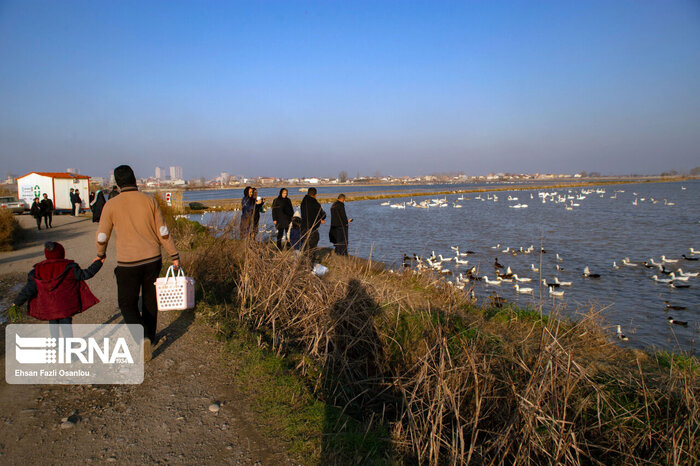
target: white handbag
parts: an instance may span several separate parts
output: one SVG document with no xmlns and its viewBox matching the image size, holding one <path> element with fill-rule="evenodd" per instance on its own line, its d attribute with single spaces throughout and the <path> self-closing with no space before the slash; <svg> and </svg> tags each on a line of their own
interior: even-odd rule
<svg viewBox="0 0 700 466">
<path fill-rule="evenodd" d="M 177 276 L 175 274 L 174 266 L 170 266 L 167 271 L 165 277 L 158 278 L 155 283 L 157 299 L 157 306 L 159 311 L 177 310 L 181 310 L 193 308 L 195 304 L 194 293 L 194 279 L 186 276 L 182 268 L 178 269 Z"/>
</svg>

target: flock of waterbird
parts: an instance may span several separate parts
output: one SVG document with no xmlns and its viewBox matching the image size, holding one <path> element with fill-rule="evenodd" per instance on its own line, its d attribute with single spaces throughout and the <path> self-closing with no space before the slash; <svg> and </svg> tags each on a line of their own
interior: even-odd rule
<svg viewBox="0 0 700 466">
<path fill-rule="evenodd" d="M 581 201 L 585 200 L 590 196 L 598 196 L 603 199 L 607 193 L 606 188 L 588 189 L 583 188 L 578 190 L 572 189 L 549 191 L 538 191 L 536 200 L 533 193 L 529 193 L 529 199 L 534 202 L 559 204 L 569 211 L 581 206 Z M 417 202 L 411 198 L 408 202 L 394 203 L 387 201 L 381 203 L 380 205 L 396 209 L 405 209 L 409 207 L 426 209 L 435 208 L 460 208 L 464 206 L 459 202 L 472 200 L 462 194 L 455 200 L 451 202 L 446 197 L 427 200 Z M 485 202 L 490 201 L 496 203 L 500 198 L 496 193 L 479 193 L 473 200 Z M 518 197 L 509 194 L 505 200 L 512 203 L 507 206 L 514 209 L 528 208 L 529 204 L 521 203 Z M 634 191 L 635 200 L 631 203 L 636 206 L 645 202 L 656 204 L 661 201 L 652 197 L 642 197 Z M 616 200 L 619 192 L 624 194 L 625 190 L 614 190 L 613 194 L 608 197 Z M 664 197 L 663 201 L 665 206 L 673 206 L 677 205 Z M 685 186 L 680 189 L 685 190 Z M 527 193 L 522 194 L 527 197 Z"/>
<path fill-rule="evenodd" d="M 538 278 L 520 276 L 512 270 L 510 266 L 503 266 L 495 256 L 493 264 L 494 276 L 480 275 L 478 265 L 469 266 L 469 256 L 477 253 L 470 250 L 461 252 L 459 246 L 450 246 L 455 256 L 445 257 L 432 251 L 431 256 L 423 258 L 415 254 L 411 256 L 404 254 L 402 267 L 414 269 L 415 273 L 429 272 L 453 276 L 455 280 L 447 280 L 447 283 L 463 291 L 471 283 L 481 283 L 487 287 L 499 287 L 505 284 L 511 285 L 517 294 L 534 295 L 535 287 L 523 285 L 535 282 L 546 288 L 548 295 L 555 299 L 564 297 L 566 291 L 562 288 L 573 287 L 573 281 L 561 281 L 557 275 L 548 280 L 542 277 L 541 268 L 532 263 L 526 272 L 539 273 Z M 689 280 L 699 277 L 700 273 L 684 271 L 679 262 L 694 262 L 700 260 L 700 251 L 690 247 L 687 254 L 682 254 L 680 258 L 674 259 L 661 255 L 658 262 L 651 258 L 640 263 L 632 262 L 628 257 L 622 258 L 620 266 L 613 260 L 613 269 L 617 270 L 622 267 L 629 268 L 653 269 L 654 273 L 650 278 L 658 284 L 666 284 L 675 289 L 685 289 L 690 288 Z M 529 255 L 536 251 L 534 245 L 515 249 L 498 244 L 490 248 L 505 254 L 516 256 L 520 254 Z M 601 279 L 601 274 L 591 272 L 588 265 L 581 270 L 581 278 L 590 280 Z M 565 260 L 556 252 L 554 270 L 565 271 L 561 264 Z M 668 301 L 664 301 L 666 311 L 677 310 L 686 310 L 686 307 L 672 304 Z M 668 315 L 667 321 L 671 324 L 687 326 L 687 322 L 678 320 Z M 629 339 L 621 332 L 621 326 L 617 324 L 617 337 L 625 342 Z M 491 299 L 502 305 L 505 300 L 494 293 Z M 539 248 L 539 254 L 548 253 L 544 248 Z M 675 270 L 666 267 L 675 266 Z M 473 287 L 471 292 L 474 297 Z"/>
<path fill-rule="evenodd" d="M 548 295 L 555 299 L 565 298 L 565 288 L 574 286 L 572 281 L 563 281 L 556 275 L 549 279 L 545 278 L 540 270 L 542 262 L 541 255 L 547 253 L 546 249 L 533 246 L 512 248 L 508 246 L 498 244 L 490 248 L 506 256 L 530 255 L 541 256 L 531 263 L 529 269 L 521 271 L 520 276 L 512 270 L 510 266 L 503 266 L 495 256 L 493 265 L 494 274 L 491 278 L 486 274 L 479 274 L 479 265 L 470 265 L 468 257 L 476 253 L 472 251 L 461 251 L 459 246 L 450 246 L 454 256 L 446 257 L 433 251 L 429 257 L 421 257 L 416 254 L 409 256 L 404 254 L 403 267 L 418 273 L 427 271 L 454 278 L 447 279 L 447 283 L 463 291 L 469 284 L 474 297 L 474 289 L 469 283 L 480 283 L 487 287 L 511 286 L 518 295 L 532 295 L 542 290 L 533 288 L 533 283 L 545 287 Z M 628 256 L 611 264 L 614 270 L 622 268 L 636 268 L 652 271 L 651 280 L 658 284 L 664 284 L 674 289 L 690 288 L 689 280 L 698 277 L 699 273 L 684 271 L 679 262 L 692 262 L 700 260 L 700 251 L 690 247 L 687 252 L 674 259 L 661 255 L 658 261 L 651 257 L 647 261 L 633 262 Z M 606 197 L 606 190 L 602 188 L 589 189 L 537 192 L 537 200 L 542 203 L 560 204 L 568 211 L 580 206 L 587 197 L 592 196 Z M 451 204 L 446 198 L 426 200 L 419 203 L 412 200 L 399 204 L 387 202 L 381 203 L 392 208 L 406 209 L 406 207 L 425 208 L 462 208 L 458 202 L 471 200 L 462 195 Z M 636 206 L 644 202 L 656 204 L 662 200 L 651 197 L 642 197 L 634 191 L 632 204 Z M 520 209 L 528 208 L 528 204 L 521 203 L 517 196 L 507 195 L 508 208 Z M 584 280 L 593 280 L 602 278 L 600 273 L 592 273 L 589 266 L 584 266 L 579 276 Z M 498 194 L 478 194 L 473 200 L 484 202 L 499 202 Z M 564 260 L 559 253 L 554 253 L 554 269 L 558 272 L 564 272 L 563 264 Z M 666 311 L 687 309 L 685 307 L 664 301 Z M 678 320 L 668 315 L 667 320 L 669 324 L 688 326 L 687 322 Z M 494 292 L 491 297 L 491 301 L 501 306 L 506 301 Z M 616 325 L 617 338 L 624 341 L 630 339 L 622 332 L 621 325 Z M 663 206 L 673 207 L 676 203 L 663 198 Z M 609 199 L 615 199 L 625 190 L 615 190 Z M 530 273 L 539 273 L 538 278 L 526 277 Z M 529 197 L 534 201 L 536 196 L 530 192 Z"/>
</svg>

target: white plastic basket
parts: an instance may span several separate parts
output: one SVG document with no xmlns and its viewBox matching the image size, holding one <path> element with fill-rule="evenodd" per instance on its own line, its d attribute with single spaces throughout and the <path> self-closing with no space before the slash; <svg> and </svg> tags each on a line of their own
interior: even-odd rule
<svg viewBox="0 0 700 466">
<path fill-rule="evenodd" d="M 175 275 L 174 267 L 170 266 L 167 271 L 165 277 L 158 278 L 155 283 L 157 298 L 158 311 L 179 310 L 189 309 L 194 307 L 194 279 L 190 277 L 186 277 L 182 268 L 178 269 L 177 275 Z"/>
</svg>

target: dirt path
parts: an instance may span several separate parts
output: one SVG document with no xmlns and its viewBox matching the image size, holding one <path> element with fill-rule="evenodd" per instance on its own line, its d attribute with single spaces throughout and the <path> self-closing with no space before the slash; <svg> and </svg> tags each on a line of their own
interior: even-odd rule
<svg viewBox="0 0 700 466">
<path fill-rule="evenodd" d="M 212 329 L 194 317 L 193 311 L 159 313 L 159 344 L 155 347 L 153 360 L 146 364 L 144 382 L 140 385 L 8 385 L 4 378 L 4 327 L 2 331 L 2 380 L 0 387 L 0 464 L 60 464 L 86 462 L 151 463 L 256 464 L 290 464 L 282 444 L 264 438 L 255 416 L 231 384 L 232 363 L 222 356 L 223 345 L 215 339 Z M 19 250 L 0 254 L 0 309 L 4 310 L 33 265 L 43 259 L 43 242 L 50 239 L 61 242 L 67 251 L 67 256 L 86 268 L 95 256 L 94 239 L 96 226 L 86 218 L 55 216 L 53 230 L 37 231 L 30 216 L 21 216 L 20 221 L 29 234 Z M 116 264 L 114 247 L 111 243 L 103 269 L 87 283 L 102 302 L 74 319 L 75 323 L 120 323 L 121 319 L 116 300 L 116 284 L 113 271 Z M 80 418 L 73 428 L 61 429 L 61 420 L 75 413 Z M 209 412 L 209 405 L 220 401 L 221 407 L 218 413 Z"/>
</svg>

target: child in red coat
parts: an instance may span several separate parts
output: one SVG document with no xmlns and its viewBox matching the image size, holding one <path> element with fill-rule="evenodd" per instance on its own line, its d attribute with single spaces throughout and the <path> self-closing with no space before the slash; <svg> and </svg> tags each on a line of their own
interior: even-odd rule
<svg viewBox="0 0 700 466">
<path fill-rule="evenodd" d="M 47 320 L 52 324 L 72 324 L 72 315 L 79 314 L 100 301 L 92 294 L 85 281 L 94 276 L 100 269 L 105 259 L 96 258 L 87 269 L 80 269 L 79 265 L 71 260 L 65 259 L 65 250 L 60 243 L 50 241 L 45 243 L 45 260 L 34 265 L 33 269 L 29 272 L 27 282 L 14 301 L 13 307 L 22 305 L 29 300 L 29 315 L 40 320 Z M 10 310 L 10 315 L 18 315 L 16 308 Z"/>
</svg>

